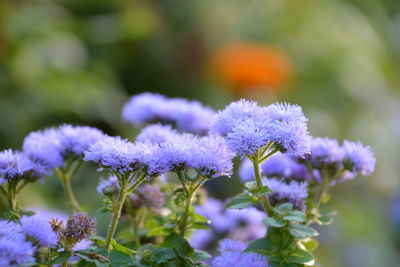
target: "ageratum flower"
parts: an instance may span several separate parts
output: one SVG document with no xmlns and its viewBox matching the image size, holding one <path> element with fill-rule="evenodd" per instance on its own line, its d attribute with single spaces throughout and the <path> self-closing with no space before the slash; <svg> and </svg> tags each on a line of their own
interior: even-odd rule
<svg viewBox="0 0 400 267">
<path fill-rule="evenodd" d="M 292 181 L 286 184 L 283 180 L 273 179 L 263 178 L 263 184 L 271 189 L 272 193 L 268 195 L 268 197 L 272 205 L 275 205 L 276 203 L 291 202 L 295 208 L 300 209 L 304 209 L 304 200 L 308 197 L 307 184 L 306 182 L 300 182 Z"/>
<path fill-rule="evenodd" d="M 50 247 L 55 247 L 59 241 L 57 236 L 50 226 L 49 222 L 44 218 L 37 215 L 32 216 L 23 216 L 20 221 L 21 223 L 23 232 L 30 238 L 36 241 L 39 246 Z"/>
<path fill-rule="evenodd" d="M 231 176 L 233 169 L 233 165 L 232 160 L 235 155 L 227 146 L 224 139 L 222 137 L 214 135 L 209 136 L 201 137 L 198 141 L 193 151 L 192 149 L 191 159 L 188 163 L 188 166 L 195 168 L 200 171 L 201 174 L 208 177 L 225 176 Z"/>
<path fill-rule="evenodd" d="M 308 132 L 307 123 L 307 119 L 304 115 L 300 106 L 295 105 L 291 105 L 287 103 L 276 103 L 264 108 L 263 114 L 258 118 L 261 124 L 265 127 L 269 134 L 269 139 L 274 142 L 275 147 L 278 148 L 281 152 L 288 153 L 296 157 L 302 157 L 305 155 L 310 153 L 310 146 L 311 138 Z M 264 116 L 268 118 L 267 120 L 262 119 Z"/>
<path fill-rule="evenodd" d="M 321 166 L 332 165 L 338 168 L 342 168 L 343 166 L 344 150 L 338 144 L 337 140 L 330 139 L 325 137 L 325 138 L 316 137 L 312 139 L 311 146 L 311 161 L 313 166 L 317 168 Z"/>
<path fill-rule="evenodd" d="M 180 130 L 200 134 L 204 134 L 208 132 L 210 123 L 214 115 L 214 111 L 196 101 L 189 101 L 185 99 L 177 98 L 167 98 L 159 94 L 147 93 L 142 93 L 131 98 L 125 105 L 122 110 L 122 116 L 124 120 L 136 126 L 140 126 L 144 124 L 158 122 L 165 124 L 172 124 Z"/>
<path fill-rule="evenodd" d="M 233 266 L 240 267 L 268 267 L 268 259 L 264 256 L 260 254 L 252 252 L 247 252 L 249 253 L 243 252 L 247 246 L 245 243 L 239 241 L 231 240 L 225 240 L 220 241 L 219 246 L 220 256 L 215 257 L 211 263 L 211 267 L 229 267 Z"/>
<path fill-rule="evenodd" d="M 29 157 L 33 160 L 45 166 L 49 169 L 62 166 L 64 162 L 63 157 L 61 153 L 61 143 L 59 137 L 59 131 L 54 128 L 49 128 L 42 131 L 31 132 L 23 141 L 23 152 Z"/>
<path fill-rule="evenodd" d="M 166 142 L 166 141 L 171 139 L 172 138 L 176 138 L 179 134 L 169 125 L 154 124 L 146 127 L 140 132 L 136 138 L 137 143 L 138 142 L 144 142 L 161 143 Z"/>
<path fill-rule="evenodd" d="M 343 143 L 344 159 L 345 167 L 354 173 L 354 175 L 359 174 L 365 176 L 370 175 L 374 171 L 375 165 L 375 158 L 369 146 L 365 147 L 359 142 L 353 142 L 345 140 Z"/>
<path fill-rule="evenodd" d="M 22 232 L 21 226 L 13 222 L 8 221 L 4 220 L 0 220 L 0 266 L 9 266 L 11 267 L 22 266 L 29 263 L 35 263 L 34 256 L 35 251 L 36 251 L 31 242 L 26 241 L 25 235 Z"/>
<path fill-rule="evenodd" d="M 85 151 L 89 149 L 90 146 L 94 144 L 100 140 L 105 136 L 103 132 L 96 128 L 85 126 L 74 126 L 67 124 L 65 124 L 59 127 L 59 137 L 61 145 L 61 154 L 65 156 L 70 153 L 76 156 L 82 156 Z"/>
<path fill-rule="evenodd" d="M 224 136 L 228 135 L 236 125 L 239 122 L 247 118 L 252 118 L 256 116 L 260 112 L 261 108 L 256 102 L 252 101 L 248 101 L 244 99 L 240 99 L 239 101 L 233 102 L 227 106 L 224 110 L 218 112 L 214 118 L 213 123 L 212 121 L 210 132 L 216 134 Z"/>
<path fill-rule="evenodd" d="M 12 179 L 25 178 L 31 180 L 35 180 L 44 176 L 48 173 L 47 172 L 44 166 L 31 160 L 24 154 L 20 152 L 16 152 L 9 149 L 0 152 L 0 184 L 4 183 Z"/>
</svg>

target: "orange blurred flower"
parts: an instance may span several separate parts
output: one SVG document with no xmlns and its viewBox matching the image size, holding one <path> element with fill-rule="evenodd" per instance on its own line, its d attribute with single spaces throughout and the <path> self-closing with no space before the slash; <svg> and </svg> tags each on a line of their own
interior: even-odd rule
<svg viewBox="0 0 400 267">
<path fill-rule="evenodd" d="M 220 79 L 237 91 L 241 93 L 264 90 L 276 91 L 280 89 L 289 81 L 292 74 L 292 66 L 288 57 L 279 50 L 269 46 L 253 43 L 232 43 L 217 49 L 211 58 L 211 65 L 217 76 Z"/>
</svg>

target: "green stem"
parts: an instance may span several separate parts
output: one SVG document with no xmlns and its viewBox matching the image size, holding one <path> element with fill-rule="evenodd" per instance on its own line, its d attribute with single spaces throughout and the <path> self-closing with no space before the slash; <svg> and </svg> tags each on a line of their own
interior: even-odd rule
<svg viewBox="0 0 400 267">
<path fill-rule="evenodd" d="M 143 182 L 146 177 L 147 176 L 143 176 L 138 178 L 136 182 L 129 188 L 128 189 L 129 183 L 129 181 L 124 181 L 122 182 L 120 191 L 118 197 L 117 201 L 115 204 L 111 223 L 108 230 L 106 241 L 106 250 L 109 251 L 111 246 L 111 243 L 115 234 L 119 219 L 123 205 L 125 201 L 127 195 Z"/>
<path fill-rule="evenodd" d="M 257 185 L 258 189 L 261 190 L 263 186 L 262 181 L 260 166 L 260 162 L 258 154 L 256 154 L 252 159 L 254 172 L 255 174 L 255 178 Z M 273 214 L 273 210 L 266 196 L 261 196 L 260 198 L 263 205 L 265 211 L 268 216 L 272 216 Z"/>
<path fill-rule="evenodd" d="M 185 204 L 185 207 L 181 223 L 180 222 L 179 231 L 180 235 L 183 237 L 185 236 L 188 224 L 188 220 L 190 211 L 190 206 L 191 208 L 194 192 L 192 191 L 191 193 L 189 190 L 189 194 L 187 196 Z"/>
<path fill-rule="evenodd" d="M 66 261 L 62 263 L 62 267 L 68 267 L 68 261 Z"/>
<path fill-rule="evenodd" d="M 63 185 L 64 191 L 68 199 L 69 203 L 73 210 L 73 212 L 77 212 L 81 211 L 81 208 L 74 194 L 71 184 L 71 180 L 72 180 L 70 176 L 64 175 L 61 179 L 61 181 Z"/>
</svg>

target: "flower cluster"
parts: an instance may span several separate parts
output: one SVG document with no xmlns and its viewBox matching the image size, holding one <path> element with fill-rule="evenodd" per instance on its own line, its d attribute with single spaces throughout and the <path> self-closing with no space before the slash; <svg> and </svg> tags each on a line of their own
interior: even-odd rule
<svg viewBox="0 0 400 267">
<path fill-rule="evenodd" d="M 34 161 L 39 163 L 49 169 L 63 166 L 65 160 L 67 156 L 71 155 L 75 157 L 81 157 L 86 150 L 92 145 L 103 138 L 104 134 L 99 130 L 95 128 L 84 126 L 73 126 L 66 124 L 56 128 L 50 128 L 40 131 L 32 132 L 24 139 L 23 146 L 23 150 L 26 155 Z"/>
<path fill-rule="evenodd" d="M 250 267 L 248 266 L 257 267 L 268 267 L 267 258 L 263 255 L 252 252 L 247 253 L 243 251 L 248 247 L 245 243 L 238 241 L 228 239 L 224 239 L 219 244 L 219 249 L 220 255 L 214 258 L 211 264 L 211 267 L 229 267 L 233 266 L 242 267 Z"/>
<path fill-rule="evenodd" d="M 149 184 L 145 184 L 139 189 L 137 194 L 133 194 L 130 196 L 130 200 L 132 204 L 133 207 L 137 209 L 141 207 L 145 207 L 149 209 L 153 212 L 156 213 L 160 213 L 161 210 L 164 205 L 164 195 L 158 187 L 154 185 Z"/>
<path fill-rule="evenodd" d="M 124 120 L 136 126 L 140 126 L 144 124 L 158 122 L 165 124 L 172 124 L 182 131 L 200 134 L 205 134 L 209 131 L 209 126 L 214 114 L 213 110 L 196 101 L 189 101 L 185 99 L 177 98 L 168 98 L 159 94 L 147 93 L 142 93 L 131 98 L 125 105 L 122 110 L 122 116 Z"/>
<path fill-rule="evenodd" d="M 274 148 L 282 152 L 291 154 L 298 157 L 302 157 L 310 152 L 310 136 L 307 129 L 307 120 L 299 106 L 287 104 L 274 104 L 269 106 L 263 107 L 252 101 L 240 100 L 229 105 L 223 110 L 218 112 L 211 126 L 211 132 L 221 135 L 225 137 L 230 148 L 241 156 L 252 155 L 262 148 L 272 143 Z"/>
</svg>

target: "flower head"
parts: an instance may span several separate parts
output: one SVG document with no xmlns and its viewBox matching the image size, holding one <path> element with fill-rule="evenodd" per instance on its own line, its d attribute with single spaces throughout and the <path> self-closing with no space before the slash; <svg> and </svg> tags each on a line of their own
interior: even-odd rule
<svg viewBox="0 0 400 267">
<path fill-rule="evenodd" d="M 339 145 L 337 141 L 332 139 L 326 138 L 321 138 L 317 137 L 312 139 L 311 146 L 311 161 L 314 167 L 318 167 L 322 165 L 333 165 L 339 168 L 341 168 L 343 164 L 344 150 Z"/>
<path fill-rule="evenodd" d="M 138 126 L 149 123 L 159 122 L 163 124 L 171 124 L 175 126 L 180 130 L 186 132 L 191 132 L 199 134 L 206 134 L 208 131 L 210 123 L 214 115 L 214 111 L 196 101 L 191 101 L 179 98 L 167 98 L 159 94 L 147 93 L 142 93 L 131 98 L 124 106 L 122 112 L 122 116 L 124 120 Z"/>
<path fill-rule="evenodd" d="M 7 266 L 14 267 L 23 265 L 28 263 L 32 263 L 35 261 L 33 256 L 36 250 L 31 242 L 26 241 L 25 235 L 23 234 L 21 226 L 13 222 L 4 220 L 0 220 L 0 266 Z"/>
<path fill-rule="evenodd" d="M 59 135 L 61 146 L 61 154 L 64 155 L 71 153 L 77 156 L 81 156 L 92 145 L 103 138 L 105 136 L 103 132 L 95 128 L 86 126 L 74 126 L 67 124 L 65 124 L 59 127 Z"/>
<path fill-rule="evenodd" d="M 31 160 L 24 154 L 20 152 L 16 152 L 9 149 L 10 150 L 5 150 L 0 152 L 0 184 L 1 184 L 11 179 L 22 178 L 32 179 L 36 180 L 38 178 L 45 176 L 47 172 L 44 166 L 38 163 L 36 163 Z"/>
<path fill-rule="evenodd" d="M 283 202 L 288 202 L 292 203 L 295 208 L 300 209 L 304 209 L 304 200 L 308 197 L 307 184 L 306 182 L 299 182 L 293 181 L 286 183 L 281 180 L 275 179 L 269 179 L 265 178 L 262 183 L 268 187 L 274 192 L 268 195 L 270 201 L 272 205 Z"/>
<path fill-rule="evenodd" d="M 28 237 L 32 238 L 41 246 L 50 247 L 54 247 L 57 245 L 58 241 L 57 235 L 55 233 L 51 228 L 49 222 L 45 219 L 37 215 L 31 216 L 23 216 L 21 219 L 21 223 L 23 231 Z"/>
<path fill-rule="evenodd" d="M 170 125 L 153 124 L 146 127 L 142 130 L 136 138 L 137 143 L 138 142 L 144 142 L 161 143 L 171 139 L 172 138 L 176 138 L 178 134 L 175 130 L 174 131 Z"/>
<path fill-rule="evenodd" d="M 45 166 L 50 169 L 56 167 L 61 167 L 64 162 L 63 157 L 61 153 L 61 144 L 58 130 L 54 128 L 49 128 L 42 131 L 31 132 L 24 140 L 23 145 L 23 152 L 34 161 L 39 163 Z"/>
<path fill-rule="evenodd" d="M 346 167 L 355 174 L 360 174 L 364 176 L 370 175 L 374 171 L 375 165 L 375 157 L 371 151 L 370 147 L 365 147 L 359 142 L 353 142 L 345 140 L 343 143 L 344 157 L 345 168 Z"/>
<path fill-rule="evenodd" d="M 256 102 L 252 101 L 248 101 L 244 99 L 234 102 L 230 104 L 223 110 L 218 112 L 215 116 L 211 126 L 210 132 L 216 134 L 224 136 L 228 135 L 236 125 L 239 122 L 247 118 L 251 118 L 255 116 L 262 109 Z"/>
<path fill-rule="evenodd" d="M 242 267 L 246 267 L 250 266 L 255 267 L 268 267 L 268 261 L 266 257 L 260 254 L 251 252 L 247 253 L 244 251 L 248 244 L 239 241 L 231 240 L 225 240 L 227 239 L 220 241 L 219 246 L 220 255 L 214 258 L 211 264 L 211 267 L 228 267 L 233 266 Z"/>
<path fill-rule="evenodd" d="M 292 179 L 299 180 L 309 180 L 309 174 L 307 169 L 304 165 L 297 163 L 295 159 L 286 154 L 276 153 L 266 160 L 261 166 L 261 170 L 263 175 L 270 177 L 277 177 L 284 178 L 288 180 Z"/>
</svg>

